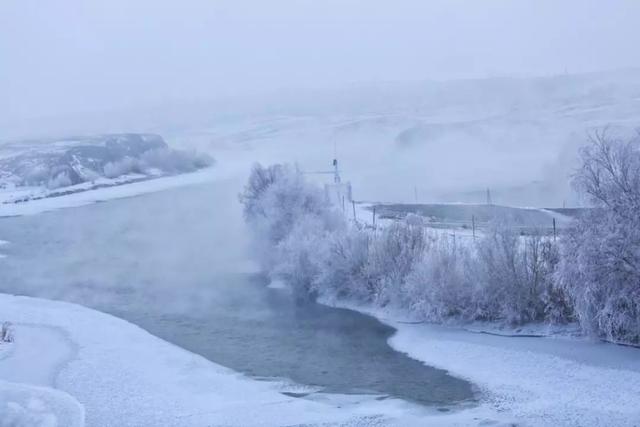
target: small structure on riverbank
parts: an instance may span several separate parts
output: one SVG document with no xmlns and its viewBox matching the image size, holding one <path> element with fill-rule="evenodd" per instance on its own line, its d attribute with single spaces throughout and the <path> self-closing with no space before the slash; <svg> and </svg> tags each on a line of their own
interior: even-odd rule
<svg viewBox="0 0 640 427">
<path fill-rule="evenodd" d="M 352 188 L 350 182 L 342 182 L 340 175 L 339 167 L 337 157 L 332 161 L 333 169 L 332 173 L 334 178 L 333 183 L 328 183 L 324 186 L 327 199 L 329 203 L 341 207 L 344 211 L 347 203 L 351 203 L 353 201 L 352 196 Z"/>
</svg>

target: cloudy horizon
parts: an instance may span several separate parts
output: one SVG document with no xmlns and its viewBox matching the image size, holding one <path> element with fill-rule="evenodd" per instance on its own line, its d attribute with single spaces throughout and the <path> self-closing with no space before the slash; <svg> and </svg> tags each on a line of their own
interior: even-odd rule
<svg viewBox="0 0 640 427">
<path fill-rule="evenodd" d="M 3 64 L 0 68 L 0 114 L 7 120 L 27 120 L 35 117 L 116 109 L 142 108 L 158 104 L 254 94 L 297 88 L 323 88 L 391 81 L 548 75 L 640 67 L 640 55 L 629 55 L 640 35 L 636 22 L 640 9 L 638 2 L 619 0 L 604 3 L 593 1 L 536 1 L 506 2 L 495 0 L 478 2 L 446 1 L 422 2 L 411 0 L 395 2 L 347 0 L 322 2 L 282 0 L 266 3 L 248 1 L 114 1 L 101 3 L 85 1 L 42 2 L 8 0 L 0 4 L 0 52 Z"/>
</svg>

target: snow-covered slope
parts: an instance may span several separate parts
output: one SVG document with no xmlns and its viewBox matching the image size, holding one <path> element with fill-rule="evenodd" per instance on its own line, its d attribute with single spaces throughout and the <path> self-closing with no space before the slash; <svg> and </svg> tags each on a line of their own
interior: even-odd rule
<svg viewBox="0 0 640 427">
<path fill-rule="evenodd" d="M 347 88 L 340 91 L 327 91 L 288 93 L 276 98 L 267 106 L 245 105 L 251 113 L 221 116 L 214 114 L 163 134 L 176 146 L 183 144 L 205 150 L 225 151 L 236 150 L 264 163 L 283 161 L 297 162 L 304 171 L 315 172 L 329 169 L 336 152 L 343 170 L 343 177 L 352 181 L 356 200 L 385 200 L 391 202 L 416 202 L 416 193 L 419 202 L 453 202 L 484 203 L 486 191 L 490 187 L 494 203 L 515 206 L 576 206 L 578 202 L 569 185 L 570 176 L 575 165 L 578 147 L 588 142 L 588 132 L 608 126 L 612 134 L 629 135 L 640 123 L 640 69 L 623 72 L 531 78 L 506 78 L 442 82 L 390 83 Z"/>
<path fill-rule="evenodd" d="M 174 103 L 170 106 L 108 114 L 77 116 L 30 124 L 27 129 L 3 127 L 0 141 L 29 136 L 106 132 L 114 130 L 161 133 L 174 148 L 195 148 L 206 153 L 232 153 L 265 163 L 280 161 L 298 162 L 303 170 L 313 172 L 329 168 L 336 152 L 346 179 L 352 180 L 355 199 L 400 202 L 418 202 L 455 202 L 482 203 L 489 186 L 495 203 L 513 206 L 574 207 L 579 203 L 568 184 L 575 162 L 578 147 L 586 142 L 588 132 L 608 126 L 612 133 L 629 134 L 640 125 L 640 69 L 623 71 L 528 78 L 500 78 L 472 80 L 374 83 L 331 90 L 297 90 L 250 98 Z"/>
<path fill-rule="evenodd" d="M 118 134 L 60 140 L 22 141 L 0 145 L 0 203 L 4 204 L 25 202 L 30 200 L 54 197 L 100 188 L 107 187 L 169 175 L 195 171 L 213 164 L 210 156 L 171 149 L 159 135 L 137 134 Z"/>
</svg>

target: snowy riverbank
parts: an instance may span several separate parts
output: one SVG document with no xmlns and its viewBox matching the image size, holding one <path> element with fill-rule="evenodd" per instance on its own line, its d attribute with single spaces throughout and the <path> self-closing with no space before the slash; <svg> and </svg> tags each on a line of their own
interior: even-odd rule
<svg viewBox="0 0 640 427">
<path fill-rule="evenodd" d="M 275 425 L 307 422 L 347 420 L 335 411 L 329 415 L 324 405 L 281 395 L 272 384 L 252 381 L 240 375 L 163 341 L 120 319 L 73 304 L 0 294 L 0 313 L 15 324 L 15 342 L 0 361 L 0 375 L 5 412 L 23 401 L 24 411 L 48 413 L 41 425 L 73 426 L 82 424 L 82 408 L 69 396 L 74 396 L 86 411 L 86 424 L 93 426 L 116 426 L 169 425 L 173 426 L 224 425 Z"/>
<path fill-rule="evenodd" d="M 311 425 L 339 426 L 424 425 L 430 421 L 435 425 L 507 425 L 511 423 L 535 426 L 579 425 L 584 426 L 616 425 L 633 426 L 640 422 L 640 410 L 636 405 L 640 390 L 640 362 L 637 349 L 566 338 L 501 337 L 464 331 L 460 329 L 410 322 L 393 313 L 350 307 L 373 315 L 399 330 L 389 341 L 392 347 L 430 365 L 445 369 L 474 383 L 481 389 L 479 405 L 451 412 L 437 413 L 397 401 L 317 394 L 305 400 L 282 392 L 311 391 L 304 387 L 278 382 L 255 381 L 161 340 L 123 320 L 73 304 L 0 294 L 0 313 L 15 324 L 15 342 L 0 347 L 0 414 L 8 421 L 20 416 L 29 421 L 29 426 L 83 426 L 105 426 L 169 425 L 173 426 L 252 425 L 276 426 L 304 423 Z"/>
<path fill-rule="evenodd" d="M 207 182 L 225 177 L 226 171 L 214 166 L 199 171 L 129 183 L 68 194 L 62 196 L 37 199 L 18 203 L 0 203 L 0 217 L 27 215 L 31 215 L 63 208 L 77 207 L 104 201 L 128 197 L 132 197 L 164 190 Z"/>
<path fill-rule="evenodd" d="M 388 342 L 393 348 L 429 365 L 444 369 L 477 385 L 481 391 L 481 405 L 497 419 L 510 420 L 520 425 L 543 426 L 640 426 L 640 353 L 639 349 L 566 336 L 547 337 L 505 336 L 483 334 L 459 328 L 415 322 L 400 313 L 346 304 L 337 305 L 368 314 L 397 329 L 397 333 Z"/>
<path fill-rule="evenodd" d="M 74 304 L 1 294 L 0 299 L 0 313 L 15 324 L 15 343 L 5 345 L 0 356 L 0 414 L 23 417 L 29 423 L 16 425 L 70 427 L 86 425 L 95 426 L 207 426 L 218 425 L 254 426 L 311 425 L 334 426 L 418 426 L 430 421 L 437 425 L 461 426 L 496 421 L 496 417 L 483 406 L 441 413 L 392 399 L 380 401 L 373 397 L 314 394 L 307 398 L 297 398 L 290 392 L 311 391 L 308 387 L 297 386 L 286 382 L 255 381 L 166 342 L 123 320 Z"/>
</svg>

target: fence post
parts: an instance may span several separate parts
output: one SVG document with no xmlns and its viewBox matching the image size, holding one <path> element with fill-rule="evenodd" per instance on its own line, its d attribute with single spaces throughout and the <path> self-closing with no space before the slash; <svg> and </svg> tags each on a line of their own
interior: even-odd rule
<svg viewBox="0 0 640 427">
<path fill-rule="evenodd" d="M 357 222 L 356 216 L 355 201 L 352 200 L 353 212 L 353 216 L 354 222 Z"/>
<path fill-rule="evenodd" d="M 472 215 L 472 231 L 474 241 L 476 237 L 475 228 L 475 217 L 476 216 Z"/>
<path fill-rule="evenodd" d="M 554 216 L 553 221 L 553 231 L 554 243 L 556 240 L 556 220 Z"/>
<path fill-rule="evenodd" d="M 373 206 L 373 210 L 372 214 L 373 218 L 373 228 L 375 228 L 376 224 L 376 208 L 377 207 Z"/>
</svg>

